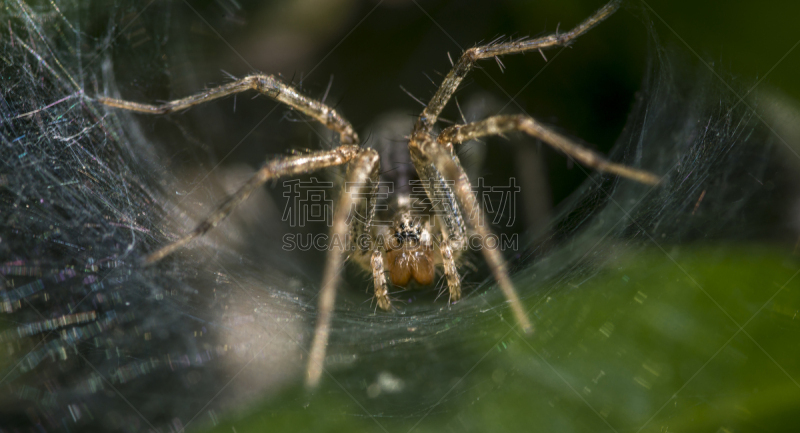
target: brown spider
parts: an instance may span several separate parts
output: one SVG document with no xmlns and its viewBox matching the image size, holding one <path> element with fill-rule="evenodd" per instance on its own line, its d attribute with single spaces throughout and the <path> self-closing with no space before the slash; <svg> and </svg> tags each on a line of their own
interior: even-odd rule
<svg viewBox="0 0 800 433">
<path fill-rule="evenodd" d="M 334 149 L 267 161 L 251 179 L 188 234 L 147 256 L 146 263 L 157 262 L 215 227 L 256 189 L 271 179 L 313 172 L 323 168 L 348 164 L 346 184 L 352 187 L 342 192 L 334 211 L 330 236 L 351 242 L 365 236 L 372 242 L 358 242 L 354 248 L 348 243 L 341 248 L 329 248 L 319 298 L 317 323 L 307 366 L 306 385 L 313 388 L 318 384 L 322 372 L 339 275 L 345 260 L 353 261 L 373 274 L 376 303 L 383 310 L 391 310 L 386 273 L 394 286 L 406 286 L 413 282 L 418 286 L 430 286 L 434 280 L 436 266 L 442 265 L 451 302 L 462 298 L 457 261 L 467 246 L 466 237 L 473 234 L 486 240 L 491 231 L 479 223 L 480 215 L 465 210 L 478 209 L 471 185 L 454 150 L 454 145 L 480 137 L 522 131 L 550 145 L 587 166 L 649 184 L 656 184 L 659 180 L 653 174 L 610 162 L 598 154 L 577 144 L 526 116 L 520 115 L 490 117 L 482 121 L 445 128 L 436 136 L 434 127 L 441 112 L 467 74 L 478 60 L 509 54 L 567 45 L 619 9 L 620 0 L 612 0 L 572 30 L 535 39 L 485 45 L 466 50 L 448 74 L 413 126 L 408 143 L 410 158 L 416 173 L 406 173 L 406 180 L 415 174 L 421 181 L 429 198 L 445 198 L 444 212 L 416 214 L 411 211 L 408 193 L 402 192 L 395 195 L 395 214 L 387 218 L 389 225 L 372 224 L 375 214 L 374 197 L 379 178 L 380 157 L 376 150 L 360 146 L 358 136 L 348 121 L 327 105 L 303 95 L 294 88 L 271 75 L 254 75 L 181 99 L 158 105 L 144 104 L 102 97 L 97 100 L 108 106 L 152 114 L 167 114 L 229 95 L 250 90 L 255 90 L 313 118 L 340 135 L 340 146 Z M 481 248 L 482 252 L 519 325 L 526 332 L 532 332 L 532 326 L 510 279 L 502 254 L 496 248 Z M 367 210 L 367 219 L 348 218 L 353 206 L 364 206 Z"/>
</svg>

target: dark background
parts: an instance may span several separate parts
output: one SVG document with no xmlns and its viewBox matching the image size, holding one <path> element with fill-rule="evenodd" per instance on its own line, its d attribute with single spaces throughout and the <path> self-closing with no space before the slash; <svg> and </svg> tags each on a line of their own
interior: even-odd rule
<svg viewBox="0 0 800 433">
<path fill-rule="evenodd" d="M 600 1 L 521 2 L 433 1 L 362 1 L 357 0 L 277 2 L 219 0 L 154 4 L 142 13 L 139 23 L 120 22 L 112 51 L 116 83 L 123 98 L 149 102 L 181 97 L 230 80 L 225 72 L 240 77 L 256 71 L 280 75 L 301 85 L 308 95 L 321 98 L 333 78 L 327 101 L 341 110 L 366 142 L 374 132 L 369 126 L 379 115 L 396 110 L 415 117 L 422 107 L 400 89 L 400 85 L 424 102 L 434 91 L 441 78 L 449 69 L 448 52 L 455 59 L 463 49 L 500 37 L 536 36 L 572 27 L 604 4 Z M 501 107 L 519 92 L 518 97 L 502 111 L 506 114 L 525 112 L 605 153 L 613 144 L 625 123 L 650 55 L 648 29 L 650 19 L 663 46 L 677 46 L 686 53 L 687 69 L 697 60 L 692 51 L 714 66 L 725 80 L 750 83 L 767 73 L 800 38 L 792 21 L 794 16 L 784 2 L 718 2 L 653 1 L 647 3 L 625 2 L 624 9 L 564 50 L 556 49 L 544 53 L 553 61 L 547 64 L 538 53 L 502 57 L 505 73 L 492 61 L 484 61 L 468 78 L 457 95 L 460 103 L 482 99 Z M 208 165 L 244 163 L 256 168 L 267 157 L 293 149 L 317 149 L 327 146 L 310 127 L 290 121 L 299 119 L 281 105 L 259 124 L 276 104 L 263 98 L 241 95 L 163 119 L 140 117 L 147 132 L 171 149 L 171 168 L 197 167 L 198 157 Z M 546 191 L 553 194 L 534 201 L 538 207 L 561 202 L 587 175 L 560 155 L 544 149 Z M 502 180 L 531 168 L 505 140 L 493 140 L 484 165 L 477 171 L 488 178 Z M 800 92 L 795 76 L 800 54 L 791 52 L 758 89 L 777 88 L 795 98 Z M 452 103 L 443 117 L 458 122 L 460 116 Z M 532 144 L 529 140 L 515 138 L 516 142 Z"/>
</svg>

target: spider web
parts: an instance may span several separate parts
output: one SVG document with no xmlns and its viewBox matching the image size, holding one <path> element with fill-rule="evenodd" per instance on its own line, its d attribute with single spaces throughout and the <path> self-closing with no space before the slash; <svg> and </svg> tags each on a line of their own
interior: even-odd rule
<svg viewBox="0 0 800 433">
<path fill-rule="evenodd" d="M 537 238 L 529 236 L 511 262 L 515 281 L 538 331 L 524 340 L 507 320 L 509 311 L 477 258 L 467 299 L 453 306 L 412 301 L 401 314 L 374 314 L 359 291 L 340 290 L 323 388 L 312 396 L 299 389 L 315 316 L 318 270 L 302 262 L 320 260 L 323 254 L 281 253 L 277 231 L 263 222 L 281 219 L 275 195 L 256 193 L 227 223 L 183 253 L 154 267 L 142 267 L 140 257 L 189 229 L 247 177 L 249 169 L 225 169 L 206 179 L 218 159 L 179 121 L 141 118 L 104 109 L 90 99 L 95 94 L 118 95 L 117 83 L 136 83 L 124 97 L 143 101 L 205 84 L 175 78 L 182 62 L 173 46 L 188 48 L 190 35 L 177 40 L 172 27 L 187 27 L 170 4 L 146 5 L 126 0 L 113 2 L 5 3 L 2 48 L 2 167 L 0 182 L 2 276 L 0 341 L 6 354 L 0 361 L 0 431 L 180 431 L 183 427 L 231 429 L 243 410 L 262 400 L 273 421 L 260 424 L 310 430 L 335 428 L 440 429 L 462 425 L 524 428 L 534 418 L 545 428 L 565 430 L 638 428 L 679 385 L 681 391 L 735 336 L 790 280 L 797 263 L 763 246 L 792 244 L 796 235 L 797 135 L 784 120 L 789 104 L 778 98 L 752 95 L 741 101 L 747 86 L 728 88 L 715 73 L 660 45 L 652 34 L 652 53 L 633 112 L 609 157 L 665 176 L 662 185 L 654 188 L 594 173 L 564 202 Z M 719 288 L 722 277 L 704 278 L 700 267 L 721 267 L 732 276 L 744 248 L 752 248 L 745 257 L 775 277 Z M 777 414 L 787 413 L 798 394 L 786 376 L 776 375 L 789 386 L 778 393 Z M 739 373 L 723 369 L 705 378 L 709 390 Z M 791 380 L 799 371 L 786 354 L 774 362 Z M 772 307 L 777 321 L 797 332 L 780 311 L 794 305 L 791 299 Z M 348 285 L 358 287 L 364 276 L 349 270 Z M 269 143 L 266 153 L 275 153 L 291 139 Z M 680 425 L 681 411 L 661 415 Z M 276 126 L 283 133 L 297 125 L 284 121 Z M 726 290 L 747 292 L 740 297 L 726 298 Z M 687 356 L 676 360 L 669 352 L 682 350 Z M 764 283 L 770 290 L 746 290 Z M 736 352 L 723 359 L 735 364 Z M 171 148 L 166 142 L 190 143 Z"/>
</svg>

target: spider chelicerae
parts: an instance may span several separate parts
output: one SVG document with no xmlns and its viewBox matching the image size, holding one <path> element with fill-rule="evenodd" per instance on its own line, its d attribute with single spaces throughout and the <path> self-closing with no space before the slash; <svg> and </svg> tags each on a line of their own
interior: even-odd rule
<svg viewBox="0 0 800 433">
<path fill-rule="evenodd" d="M 347 165 L 346 185 L 333 212 L 330 239 L 344 240 L 341 248 L 329 248 L 319 295 L 317 320 L 306 371 L 306 385 L 312 388 L 318 384 L 322 373 L 339 275 L 346 260 L 356 263 L 372 274 L 377 306 L 388 311 L 392 309 L 388 279 L 395 286 L 425 287 L 433 283 L 437 266 L 442 266 L 451 302 L 461 299 L 461 281 L 457 264 L 468 245 L 467 238 L 474 235 L 485 241 L 492 232 L 480 222 L 481 213 L 468 210 L 480 209 L 468 178 L 455 152 L 455 146 L 475 138 L 521 131 L 561 151 L 586 166 L 649 184 L 658 184 L 658 178 L 650 173 L 611 162 L 524 115 L 497 115 L 478 122 L 448 127 L 436 134 L 435 127 L 438 117 L 464 78 L 479 60 L 503 55 L 568 45 L 619 9 L 620 0 L 613 0 L 571 30 L 533 39 L 489 44 L 468 49 L 460 57 L 417 119 L 408 137 L 408 150 L 412 166 L 405 166 L 405 179 L 417 176 L 430 199 L 445 200 L 438 212 L 413 212 L 407 191 L 399 192 L 394 197 L 393 215 L 377 216 L 390 224 L 377 224 L 374 198 L 380 178 L 380 159 L 377 150 L 360 145 L 359 137 L 349 122 L 334 109 L 301 93 L 275 76 L 262 74 L 254 75 L 184 98 L 157 105 L 152 105 L 102 97 L 97 100 L 108 106 L 150 114 L 166 114 L 236 93 L 254 90 L 305 114 L 339 135 L 340 145 L 333 149 L 275 159 L 265 163 L 251 179 L 188 234 L 148 255 L 145 262 L 154 264 L 217 226 L 258 187 L 272 179 L 309 173 L 328 167 Z M 498 285 L 509 303 L 518 325 L 528 333 L 533 329 L 509 276 L 505 259 L 497 248 L 483 247 L 481 251 Z M 367 209 L 366 218 L 349 218 L 351 209 L 358 206 Z"/>
</svg>

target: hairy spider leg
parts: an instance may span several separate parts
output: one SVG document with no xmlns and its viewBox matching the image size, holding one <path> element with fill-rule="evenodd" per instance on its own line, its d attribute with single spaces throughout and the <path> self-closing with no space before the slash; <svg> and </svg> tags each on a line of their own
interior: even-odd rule
<svg viewBox="0 0 800 433">
<path fill-rule="evenodd" d="M 146 104 L 104 97 L 100 97 L 96 100 L 105 105 L 132 111 L 150 114 L 166 114 L 182 110 L 233 94 L 254 90 L 274 100 L 297 110 L 313 118 L 331 130 L 340 134 L 340 144 L 359 144 L 359 139 L 351 124 L 334 109 L 321 102 L 303 95 L 292 86 L 283 82 L 280 78 L 265 74 L 256 74 L 214 88 L 208 89 L 188 97 L 171 101 L 158 105 Z"/>
<path fill-rule="evenodd" d="M 451 146 L 446 146 L 435 141 L 429 134 L 422 132 L 411 138 L 409 144 L 413 162 L 419 172 L 436 172 L 442 179 L 453 182 L 453 188 L 448 187 L 454 194 L 462 209 L 466 209 L 467 218 L 466 223 L 481 239 L 486 240 L 492 232 L 481 224 L 483 210 L 479 207 L 467 175 L 460 163 Z M 509 303 L 516 320 L 525 333 L 533 332 L 533 327 L 525 311 L 509 276 L 506 263 L 500 251 L 494 248 L 490 248 L 484 245 L 482 252 L 498 285 Z"/>
<path fill-rule="evenodd" d="M 391 301 L 389 294 L 384 263 L 384 256 L 380 249 L 375 249 L 372 254 L 370 263 L 372 268 L 374 288 L 374 295 L 377 302 L 377 306 L 383 310 L 387 311 L 391 309 Z"/>
<path fill-rule="evenodd" d="M 303 155 L 279 158 L 266 162 L 243 186 L 203 220 L 188 234 L 148 255 L 145 259 L 145 263 L 150 264 L 157 262 L 181 248 L 193 240 L 203 235 L 217 226 L 237 208 L 241 203 L 245 201 L 254 190 L 270 180 L 282 177 L 308 173 L 331 167 L 348 163 L 361 153 L 361 149 L 356 145 L 343 145 L 331 150 L 314 152 Z"/>
<path fill-rule="evenodd" d="M 646 184 L 656 185 L 660 179 L 652 173 L 611 162 L 598 153 L 580 145 L 544 126 L 531 117 L 523 115 L 505 115 L 503 116 L 495 116 L 476 122 L 464 125 L 454 125 L 443 130 L 436 139 L 439 143 L 446 146 L 450 143 L 455 144 L 490 135 L 500 135 L 508 132 L 521 131 L 540 140 L 579 162 L 598 171 L 606 172 L 622 176 Z"/>
<path fill-rule="evenodd" d="M 439 244 L 439 250 L 442 260 L 443 267 L 448 287 L 449 295 L 449 302 L 454 302 L 460 300 L 462 296 L 461 289 L 461 282 L 456 263 L 456 259 L 454 255 L 447 236 L 447 233 L 443 230 L 441 234 L 442 236 L 442 240 Z M 459 254 L 462 250 L 458 250 Z"/>
<path fill-rule="evenodd" d="M 553 34 L 535 39 L 485 45 L 471 48 L 465 51 L 446 77 L 419 117 L 415 125 L 414 132 L 423 131 L 430 133 L 439 115 L 457 89 L 463 79 L 479 60 L 507 54 L 521 53 L 529 51 L 569 45 L 573 40 L 582 35 L 614 13 L 620 6 L 622 0 L 612 0 L 584 21 L 568 32 Z"/>
<path fill-rule="evenodd" d="M 331 322 L 335 301 L 336 290 L 344 263 L 345 249 L 350 249 L 346 244 L 343 248 L 329 248 L 324 271 L 322 285 L 319 293 L 318 314 L 307 367 L 306 386 L 313 389 L 318 385 L 323 369 Z M 350 227 L 348 220 L 353 209 L 372 192 L 378 180 L 380 165 L 378 153 L 372 149 L 363 149 L 359 155 L 350 163 L 346 179 L 346 183 L 357 187 L 342 192 L 335 209 L 330 234 L 332 239 L 336 238 L 345 239 L 349 233 Z M 367 221 L 367 227 L 371 222 Z"/>
</svg>

